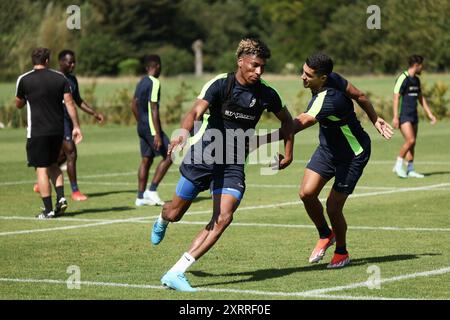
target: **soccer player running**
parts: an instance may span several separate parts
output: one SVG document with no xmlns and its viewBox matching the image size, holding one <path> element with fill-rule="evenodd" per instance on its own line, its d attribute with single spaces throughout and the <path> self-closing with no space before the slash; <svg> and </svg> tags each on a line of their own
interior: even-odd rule
<svg viewBox="0 0 450 320">
<path fill-rule="evenodd" d="M 159 78 L 162 69 L 161 58 L 157 55 L 147 55 L 144 60 L 147 75 L 143 77 L 137 85 L 131 107 L 137 122 L 137 130 L 140 140 L 141 162 L 138 173 L 138 190 L 137 197 L 135 201 L 135 206 L 152 205 L 164 205 L 157 192 L 157 187 L 165 175 L 172 163 L 171 157 L 167 155 L 168 147 L 170 142 L 169 139 L 162 129 L 161 124 L 159 111 L 160 105 L 160 92 L 161 88 Z M 162 159 L 157 167 L 151 184 L 146 191 L 149 170 L 152 164 L 154 157 L 160 155 Z"/>
<path fill-rule="evenodd" d="M 206 130 L 202 139 L 192 146 L 180 167 L 181 175 L 172 202 L 165 204 L 160 216 L 154 223 L 151 238 L 153 244 L 159 244 L 163 239 L 168 223 L 179 221 L 200 192 L 209 188 L 212 194 L 213 210 L 211 221 L 195 237 L 188 251 L 183 254 L 179 260 L 161 279 L 163 285 L 181 291 L 196 291 L 189 283 L 184 274 L 187 269 L 213 246 L 233 220 L 233 215 L 240 203 L 245 191 L 245 181 L 244 164 L 249 151 L 245 141 L 245 133 L 249 130 L 253 133 L 263 111 L 267 110 L 274 113 L 281 122 L 285 135 L 285 158 L 279 161 L 279 169 L 283 169 L 291 163 L 293 146 L 292 118 L 289 112 L 282 104 L 281 99 L 276 91 L 261 79 L 267 61 L 270 57 L 270 50 L 262 41 L 255 39 L 242 39 L 239 44 L 236 52 L 237 60 L 237 72 L 219 75 L 205 84 L 193 107 L 182 122 L 182 133 L 173 140 L 169 148 L 170 155 L 177 146 L 184 146 L 194 125 L 194 121 L 199 120 L 209 107 L 210 115 Z M 216 148 L 214 157 L 208 150 L 223 138 L 223 143 Z"/>
<path fill-rule="evenodd" d="M 28 122 L 27 133 L 27 154 L 28 166 L 35 167 L 40 194 L 45 208 L 36 218 L 43 219 L 52 218 L 63 214 L 67 207 L 67 202 L 64 196 L 64 182 L 62 172 L 57 164 L 58 156 L 62 145 L 64 130 L 64 102 L 73 124 L 72 138 L 75 143 L 81 142 L 82 136 L 79 126 L 76 108 L 72 96 L 69 83 L 66 77 L 61 73 L 48 68 L 50 56 L 50 51 L 46 48 L 36 48 L 31 55 L 34 69 L 20 76 L 17 81 L 16 98 L 16 107 L 21 108 L 27 105 Z M 50 180 L 51 180 L 55 188 L 57 199 L 54 212 L 52 202 Z"/>
<path fill-rule="evenodd" d="M 414 170 L 414 154 L 418 128 L 417 100 L 421 104 L 430 120 L 432 125 L 436 123 L 436 118 L 432 113 L 424 96 L 422 96 L 420 78 L 416 75 L 420 75 L 423 68 L 423 57 L 418 55 L 413 55 L 408 58 L 409 68 L 405 71 L 397 78 L 394 89 L 393 106 L 393 125 L 395 129 L 400 129 L 405 141 L 400 150 L 393 170 L 399 177 L 404 178 L 410 177 L 423 179 L 424 175 L 419 173 Z M 404 160 L 408 161 L 406 172 L 403 167 Z"/>
<path fill-rule="evenodd" d="M 392 128 L 382 118 L 378 117 L 371 103 L 363 93 L 345 79 L 338 74 L 333 72 L 333 62 L 331 58 L 321 52 L 308 57 L 304 65 L 301 77 L 304 87 L 310 89 L 313 96 L 308 105 L 307 110 L 294 119 L 294 132 L 296 133 L 317 123 L 320 125 L 319 138 L 320 143 L 306 167 L 300 189 L 300 197 L 310 218 L 316 226 L 320 237 L 309 258 L 309 263 L 317 263 L 323 258 L 328 247 L 336 243 L 336 249 L 328 268 L 340 268 L 348 264 L 350 260 L 346 245 L 346 238 L 347 224 L 342 211 L 348 197 L 353 191 L 369 159 L 371 151 L 371 141 L 368 135 L 363 129 L 354 112 L 352 99 L 356 101 L 365 112 L 379 133 L 386 139 L 390 139 L 392 135 Z M 318 197 L 325 184 L 334 176 L 335 180 L 326 202 L 326 210 L 332 226 L 330 230 L 324 215 L 324 209 Z M 269 142 L 274 140 L 272 133 L 264 139 L 257 139 Z M 283 137 L 283 132 L 279 131 L 275 136 Z"/>
</svg>

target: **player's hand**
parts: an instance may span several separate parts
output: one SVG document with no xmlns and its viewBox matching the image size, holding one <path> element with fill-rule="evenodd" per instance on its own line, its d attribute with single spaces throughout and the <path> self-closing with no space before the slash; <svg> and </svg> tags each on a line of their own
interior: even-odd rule
<svg viewBox="0 0 450 320">
<path fill-rule="evenodd" d="M 434 125 L 437 121 L 437 120 L 435 116 L 433 115 L 430 116 L 431 124 Z"/>
<path fill-rule="evenodd" d="M 389 139 L 391 138 L 393 134 L 393 130 L 391 126 L 383 119 L 378 117 L 374 125 L 378 131 L 385 139 Z"/>
<path fill-rule="evenodd" d="M 73 140 L 75 144 L 79 144 L 82 141 L 83 137 L 81 131 L 79 127 L 74 127 L 72 131 L 72 140 Z"/>
<path fill-rule="evenodd" d="M 98 123 L 103 123 L 104 119 L 104 115 L 100 113 L 95 113 L 94 116 Z"/>
<path fill-rule="evenodd" d="M 274 157 L 274 162 L 272 162 L 270 166 L 271 166 L 272 170 L 282 170 L 289 166 L 293 159 L 291 158 L 284 157 L 284 155 L 277 153 Z"/>
<path fill-rule="evenodd" d="M 187 138 L 182 136 L 180 136 L 175 139 L 171 141 L 168 147 L 167 155 L 170 156 L 171 156 L 173 152 L 177 147 L 181 150 L 183 149 L 186 144 Z"/>
<path fill-rule="evenodd" d="M 399 129 L 399 118 L 397 117 L 396 116 L 393 120 L 393 126 L 395 129 Z"/>
<path fill-rule="evenodd" d="M 155 150 L 159 151 L 159 148 L 160 150 L 162 144 L 162 140 L 161 135 L 157 134 L 154 137 L 153 146 L 155 149 Z"/>
</svg>

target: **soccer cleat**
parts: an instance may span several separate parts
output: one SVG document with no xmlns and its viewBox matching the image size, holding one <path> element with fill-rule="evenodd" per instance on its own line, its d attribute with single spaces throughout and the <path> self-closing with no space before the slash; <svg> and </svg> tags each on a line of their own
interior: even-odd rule
<svg viewBox="0 0 450 320">
<path fill-rule="evenodd" d="M 40 191 L 39 186 L 36 182 L 36 184 L 34 184 L 33 189 L 34 192 L 39 193 Z"/>
<path fill-rule="evenodd" d="M 45 220 L 46 219 L 51 219 L 55 217 L 54 211 L 48 212 L 50 213 L 45 213 L 45 209 L 43 208 L 41 208 L 42 210 L 40 214 L 36 215 L 36 218 L 39 219 Z"/>
<path fill-rule="evenodd" d="M 395 173 L 396 173 L 398 177 L 402 178 L 406 178 L 408 177 L 405 171 L 401 168 L 395 167 L 394 170 L 395 168 Z"/>
<path fill-rule="evenodd" d="M 88 197 L 79 191 L 74 191 L 76 192 L 72 192 L 71 196 L 72 200 L 77 201 L 83 201 L 87 200 Z"/>
<path fill-rule="evenodd" d="M 190 285 L 187 279 L 184 274 L 185 273 L 179 272 L 167 272 L 161 279 L 161 283 L 165 286 L 172 289 L 179 291 L 190 292 L 196 292 L 197 290 Z"/>
<path fill-rule="evenodd" d="M 152 244 L 157 245 L 163 240 L 168 224 L 164 224 L 159 222 L 158 219 L 157 219 L 154 224 L 152 230 L 151 236 L 151 240 Z"/>
<path fill-rule="evenodd" d="M 328 270 L 329 269 L 341 268 L 349 264 L 350 262 L 349 254 L 348 253 L 343 255 L 342 254 L 334 253 L 334 255 L 331 261 L 327 266 Z"/>
<path fill-rule="evenodd" d="M 148 199 L 142 199 L 136 198 L 135 203 L 136 206 L 141 206 L 148 205 L 152 206 L 156 204 L 152 201 Z"/>
<path fill-rule="evenodd" d="M 65 212 L 68 206 L 67 200 L 63 197 L 56 203 L 55 207 L 54 214 L 55 217 L 62 216 Z"/>
<path fill-rule="evenodd" d="M 144 199 L 150 200 L 150 201 L 154 203 L 154 205 L 158 205 L 161 206 L 165 204 L 166 203 L 162 200 L 160 198 L 157 192 L 158 191 L 154 191 L 146 190 L 144 193 Z"/>
<path fill-rule="evenodd" d="M 329 237 L 323 239 L 319 239 L 316 245 L 309 258 L 309 262 L 312 263 L 318 263 L 324 256 L 327 249 L 335 243 L 335 235 L 333 231 L 332 231 Z"/>
<path fill-rule="evenodd" d="M 409 171 L 407 174 L 408 177 L 415 178 L 422 178 L 426 177 L 424 175 L 414 171 Z"/>
</svg>

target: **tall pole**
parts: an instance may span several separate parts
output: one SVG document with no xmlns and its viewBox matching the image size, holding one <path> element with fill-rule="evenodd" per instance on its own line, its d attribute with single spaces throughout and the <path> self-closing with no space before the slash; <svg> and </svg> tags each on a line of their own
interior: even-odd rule
<svg viewBox="0 0 450 320">
<path fill-rule="evenodd" d="M 202 50 L 203 44 L 202 40 L 199 39 L 192 43 L 192 50 L 194 51 L 195 57 L 195 75 L 198 77 L 203 75 L 203 55 Z"/>
</svg>

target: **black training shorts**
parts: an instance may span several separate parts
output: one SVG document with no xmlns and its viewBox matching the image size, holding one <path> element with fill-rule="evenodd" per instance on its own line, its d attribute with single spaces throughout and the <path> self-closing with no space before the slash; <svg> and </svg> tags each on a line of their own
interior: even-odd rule
<svg viewBox="0 0 450 320">
<path fill-rule="evenodd" d="M 26 146 L 28 166 L 31 167 L 50 167 L 52 164 L 57 163 L 58 158 L 61 148 L 63 140 L 63 135 L 53 135 L 51 136 L 43 136 L 28 138 Z"/>
</svg>

